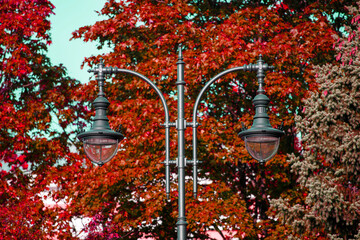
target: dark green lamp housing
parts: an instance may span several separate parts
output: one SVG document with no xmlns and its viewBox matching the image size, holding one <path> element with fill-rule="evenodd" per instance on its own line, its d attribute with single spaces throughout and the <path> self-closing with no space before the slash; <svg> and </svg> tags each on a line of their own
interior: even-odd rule
<svg viewBox="0 0 360 240">
<path fill-rule="evenodd" d="M 93 104 L 96 111 L 96 114 L 93 123 L 92 128 L 88 131 L 81 133 L 77 136 L 79 140 L 83 142 L 84 148 L 85 153 L 93 163 L 101 166 L 105 163 L 112 159 L 112 157 L 117 153 L 118 144 L 124 137 L 121 133 L 111 130 L 109 125 L 109 121 L 106 115 L 106 111 L 110 103 L 108 101 L 104 96 L 100 96 L 96 98 Z"/>
<path fill-rule="evenodd" d="M 268 97 L 262 93 L 258 93 L 253 100 L 254 105 L 256 110 L 252 127 L 249 129 L 244 130 L 239 133 L 239 135 L 245 142 L 245 146 L 250 155 L 257 160 L 262 163 L 263 163 L 269 160 L 275 155 L 279 147 L 280 137 L 285 134 L 282 130 L 273 128 L 270 124 L 269 117 L 267 113 L 267 106 L 270 101 Z"/>
</svg>

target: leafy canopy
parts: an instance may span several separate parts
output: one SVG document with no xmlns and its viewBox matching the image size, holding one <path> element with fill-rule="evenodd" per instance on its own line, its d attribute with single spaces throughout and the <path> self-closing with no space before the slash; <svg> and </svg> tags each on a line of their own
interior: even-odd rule
<svg viewBox="0 0 360 240">
<path fill-rule="evenodd" d="M 287 223 L 293 231 L 293 236 L 310 239 L 360 239 L 360 216 L 358 211 L 359 193 L 360 182 L 358 177 L 360 172 L 360 137 L 359 133 L 360 127 L 360 106 L 359 53 L 358 49 L 360 32 L 359 13 L 359 7 L 349 7 L 350 12 L 353 16 L 351 25 L 346 26 L 347 37 L 337 38 L 335 46 L 337 62 L 315 67 L 316 79 L 319 85 L 318 91 L 312 92 L 304 102 L 304 116 L 296 116 L 296 126 L 302 137 L 303 150 L 300 156 L 292 155 L 290 160 L 293 171 L 299 175 L 298 179 L 300 186 L 305 192 L 305 197 L 302 201 L 292 202 L 282 198 L 273 202 L 274 207 L 278 209 L 278 216 L 282 221 Z"/>
<path fill-rule="evenodd" d="M 329 20 L 334 11 L 338 11 L 342 22 L 346 21 L 346 9 L 334 7 L 341 5 L 340 1 L 330 1 L 325 6 L 316 1 L 299 1 L 297 5 L 289 2 L 265 1 L 121 1 L 108 0 L 99 14 L 109 17 L 92 25 L 83 27 L 73 33 L 73 38 L 81 38 L 85 41 L 96 41 L 102 46 L 110 46 L 114 51 L 103 56 L 107 65 L 134 70 L 147 76 L 156 83 L 164 94 L 170 107 L 172 121 L 175 121 L 176 105 L 176 49 L 180 43 L 185 47 L 184 51 L 186 91 L 185 110 L 187 119 L 191 119 L 192 107 L 196 97 L 205 83 L 218 73 L 229 68 L 255 62 L 261 53 L 266 62 L 276 67 L 277 71 L 268 73 L 266 80 L 266 90 L 271 100 L 270 118 L 275 127 L 283 121 L 287 134 L 283 141 L 279 154 L 265 167 L 250 159 L 236 133 L 240 131 L 240 120 L 249 126 L 254 112 L 250 102 L 257 89 L 256 76 L 252 73 L 238 73 L 222 78 L 209 91 L 202 102 L 200 118 L 198 157 L 204 162 L 200 167 L 199 177 L 206 180 L 200 186 L 199 200 L 191 198 L 191 179 L 187 186 L 187 211 L 189 236 L 200 239 L 207 239 L 206 231 L 212 229 L 234 231 L 234 237 L 253 239 L 268 237 L 278 223 L 269 219 L 266 212 L 269 206 L 268 199 L 277 198 L 282 194 L 298 199 L 295 176 L 291 174 L 285 154 L 295 152 L 296 134 L 293 127 L 295 113 L 301 113 L 301 99 L 308 97 L 308 91 L 317 89 L 318 85 L 312 72 L 313 66 L 334 60 L 332 46 L 334 42 L 333 35 L 339 31 L 339 26 Z M 92 227 L 91 236 L 107 238 L 111 232 L 132 240 L 145 235 L 161 239 L 175 238 L 175 225 L 177 214 L 176 198 L 177 190 L 175 178 L 172 185 L 171 202 L 165 202 L 163 165 L 164 145 L 164 131 L 160 126 L 164 119 L 162 107 L 155 92 L 141 80 L 125 75 L 118 75 L 105 85 L 106 92 L 111 103 L 109 114 L 111 124 L 115 130 L 122 124 L 126 138 L 114 160 L 101 168 L 95 168 L 89 165 L 85 174 L 74 188 L 76 192 L 71 208 L 84 216 L 94 217 L 94 222 L 107 231 L 98 234 Z M 96 93 L 96 81 L 92 81 L 82 87 L 80 101 L 92 100 Z M 191 160 L 191 130 L 186 130 L 186 157 Z M 98 63 L 100 55 L 86 58 L 85 63 L 91 66 Z M 176 136 L 172 131 L 171 156 L 176 156 Z"/>
<path fill-rule="evenodd" d="M 0 139 L 0 224 L 1 228 L 0 239 L 46 239 L 58 234 L 57 232 L 61 225 L 61 213 L 45 206 L 46 194 L 56 200 L 58 195 L 56 191 L 51 192 L 49 188 L 53 183 L 65 193 L 68 184 L 61 175 L 68 166 L 73 166 L 74 170 L 82 165 L 77 154 L 71 153 L 70 149 L 73 145 L 72 124 L 77 117 L 83 117 L 86 113 L 85 108 L 77 106 L 78 102 L 72 98 L 72 91 L 78 87 L 79 82 L 68 77 L 63 66 L 53 66 L 46 55 L 47 47 L 52 42 L 49 35 L 50 23 L 48 19 L 54 7 L 48 0 L 8 0 L 0 2 Z"/>
</svg>

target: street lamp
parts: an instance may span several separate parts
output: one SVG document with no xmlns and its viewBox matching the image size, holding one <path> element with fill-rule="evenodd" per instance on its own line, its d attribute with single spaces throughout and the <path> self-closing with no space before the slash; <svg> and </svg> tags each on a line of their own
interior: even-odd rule
<svg viewBox="0 0 360 240">
<path fill-rule="evenodd" d="M 82 141 L 84 145 L 84 149 L 85 153 L 90 160 L 96 164 L 101 166 L 112 159 L 116 154 L 118 148 L 118 144 L 124 137 L 121 132 L 116 132 L 111 130 L 107 116 L 106 112 L 110 103 L 105 97 L 103 90 L 104 84 L 104 73 L 100 71 L 98 72 L 97 77 L 99 87 L 99 91 L 98 96 L 93 103 L 96 112 L 92 127 L 89 131 L 84 132 L 80 133 L 77 137 Z M 99 63 L 99 67 L 103 67 L 103 63 Z"/>
<path fill-rule="evenodd" d="M 99 94 L 93 104 L 96 112 L 92 128 L 88 131 L 80 133 L 77 137 L 84 143 L 85 152 L 91 161 L 101 166 L 112 159 L 116 155 L 118 143 L 124 138 L 121 132 L 117 132 L 110 129 L 109 122 L 106 113 L 109 103 L 105 96 L 103 90 L 105 78 L 105 74 L 124 73 L 130 74 L 138 77 L 149 84 L 158 94 L 163 105 L 165 114 L 165 121 L 163 125 L 165 128 L 165 161 L 166 195 L 169 200 L 170 188 L 170 164 L 177 164 L 178 170 L 178 211 L 177 232 L 178 240 L 185 240 L 187 223 L 185 215 L 185 167 L 187 163 L 193 164 L 193 182 L 194 196 L 197 197 L 197 166 L 199 162 L 197 159 L 197 129 L 198 125 L 197 120 L 198 113 L 197 112 L 201 98 L 210 85 L 226 74 L 238 71 L 257 71 L 257 75 L 259 86 L 256 97 L 252 100 L 256 110 L 253 125 L 249 130 L 243 127 L 239 135 L 245 142 L 246 148 L 251 156 L 261 162 L 265 162 L 272 158 L 276 153 L 278 149 L 280 138 L 284 133 L 281 129 L 276 129 L 271 126 L 269 120 L 267 113 L 267 108 L 269 101 L 263 88 L 264 83 L 265 71 L 272 68 L 262 60 L 261 54 L 256 64 L 251 64 L 229 69 L 222 72 L 207 82 L 199 94 L 195 102 L 193 113 L 193 122 L 186 122 L 184 115 L 184 65 L 182 53 L 180 45 L 177 66 L 177 91 L 178 117 L 176 122 L 169 122 L 169 113 L 165 98 L 156 85 L 146 77 L 139 73 L 130 70 L 111 67 L 105 67 L 102 58 L 99 64 L 93 69 L 88 71 L 95 73 L 99 88 Z M 170 160 L 170 149 L 169 131 L 170 127 L 176 127 L 178 135 L 178 156 L 176 160 Z M 185 138 L 184 134 L 186 127 L 193 127 L 193 159 L 188 161 L 185 157 Z"/>
</svg>

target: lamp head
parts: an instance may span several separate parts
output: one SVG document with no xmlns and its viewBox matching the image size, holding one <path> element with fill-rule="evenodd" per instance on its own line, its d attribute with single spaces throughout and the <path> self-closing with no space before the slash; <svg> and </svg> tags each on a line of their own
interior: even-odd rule
<svg viewBox="0 0 360 240">
<path fill-rule="evenodd" d="M 242 131 L 238 134 L 245 142 L 245 146 L 250 155 L 255 159 L 262 163 L 263 163 L 271 159 L 277 152 L 279 146 L 280 138 L 285 133 L 281 130 L 273 128 L 270 124 L 269 117 L 267 113 L 267 107 L 269 100 L 267 96 L 262 93 L 260 93 L 253 99 L 253 103 L 256 109 L 256 115 L 255 113 L 253 124 L 251 128 Z"/>
<path fill-rule="evenodd" d="M 78 139 L 83 142 L 84 146 L 85 153 L 90 160 L 94 163 L 101 166 L 113 158 L 117 152 L 118 144 L 124 137 L 120 132 L 116 132 L 112 130 L 109 125 L 109 121 L 106 115 L 106 111 L 110 103 L 108 101 L 104 96 L 98 96 L 92 105 L 95 107 L 96 113 L 92 127 L 89 131 L 83 132 L 77 135 Z"/>
</svg>

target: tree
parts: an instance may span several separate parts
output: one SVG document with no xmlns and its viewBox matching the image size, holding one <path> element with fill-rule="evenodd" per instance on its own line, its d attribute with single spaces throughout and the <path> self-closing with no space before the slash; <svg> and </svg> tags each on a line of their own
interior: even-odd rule
<svg viewBox="0 0 360 240">
<path fill-rule="evenodd" d="M 55 199 L 58 194 L 49 192 L 50 184 L 55 184 L 65 192 L 67 184 L 61 176 L 61 172 L 72 165 L 75 171 L 81 164 L 80 158 L 70 151 L 72 144 L 70 140 L 74 138 L 71 125 L 77 117 L 82 117 L 86 112 L 84 107 L 77 107 L 77 102 L 71 98 L 72 92 L 78 86 L 79 82 L 66 76 L 66 69 L 62 66 L 53 66 L 46 55 L 47 47 L 51 42 L 49 34 L 50 24 L 48 18 L 54 7 L 48 0 L 0 0 L 0 7 L 0 132 L 0 179 L 0 239 L 45 239 L 57 235 L 56 230 L 60 225 L 61 216 L 53 209 L 49 209 L 43 204 L 46 196 Z"/>
<path fill-rule="evenodd" d="M 172 113 L 176 112 L 174 84 L 176 77 L 176 49 L 181 42 L 184 46 L 185 75 L 187 98 L 185 104 L 186 118 L 190 119 L 195 98 L 207 81 L 221 71 L 233 67 L 256 62 L 259 54 L 264 56 L 266 62 L 275 66 L 277 71 L 268 73 L 266 80 L 267 93 L 271 100 L 271 121 L 276 126 L 283 121 L 287 135 L 283 141 L 279 154 L 264 167 L 250 158 L 237 134 L 240 130 L 240 120 L 249 126 L 254 112 L 250 102 L 257 90 L 256 77 L 253 73 L 238 73 L 223 78 L 214 85 L 206 95 L 202 105 L 200 117 L 198 156 L 204 162 L 200 167 L 200 178 L 209 180 L 200 186 L 199 199 L 191 198 L 191 180 L 187 186 L 187 211 L 189 236 L 198 239 L 209 239 L 205 232 L 210 229 L 234 231 L 235 237 L 251 239 L 265 238 L 278 222 L 269 220 L 266 212 L 269 206 L 268 199 L 278 198 L 282 193 L 297 199 L 295 178 L 290 172 L 285 154 L 294 152 L 295 134 L 293 127 L 295 114 L 301 112 L 300 101 L 307 96 L 309 90 L 316 91 L 317 85 L 312 70 L 313 66 L 334 60 L 331 47 L 334 41 L 331 35 L 336 34 L 337 28 L 332 26 L 325 14 L 327 9 L 340 2 L 332 0 L 326 8 L 316 1 L 310 1 L 309 5 L 299 5 L 295 9 L 286 4 L 274 1 L 214 1 L 134 1 L 120 2 L 109 0 L 100 12 L 109 19 L 78 29 L 72 36 L 87 41 L 98 41 L 99 47 L 107 45 L 113 48 L 112 52 L 103 56 L 107 65 L 134 70 L 144 74 L 157 84 L 166 97 Z M 130 239 L 136 239 L 143 234 L 160 239 L 175 239 L 176 205 L 176 184 L 172 185 L 171 202 L 167 203 L 165 199 L 163 175 L 164 132 L 159 125 L 163 122 L 163 111 L 157 95 L 141 80 L 125 75 L 118 75 L 104 86 L 110 102 L 109 118 L 114 129 L 118 129 L 121 123 L 126 138 L 121 144 L 121 149 L 113 161 L 100 168 L 93 167 L 89 162 L 74 188 L 73 200 L 69 210 L 79 215 L 91 217 L 102 215 L 96 219 L 104 230 L 111 226 L 118 235 Z M 92 101 L 96 93 L 94 80 L 81 88 L 78 101 Z M 93 56 L 84 61 L 91 66 L 98 63 L 100 56 Z M 175 156 L 176 142 L 174 137 L 171 142 L 172 149 L 171 156 Z M 186 130 L 186 143 L 191 142 L 191 131 Z M 187 158 L 191 159 L 191 147 L 187 144 Z M 174 113 L 171 117 L 175 122 Z"/>
<path fill-rule="evenodd" d="M 359 192 L 360 186 L 359 174 L 360 168 L 360 105 L 360 80 L 359 75 L 360 53 L 358 49 L 360 36 L 359 7 L 348 7 L 353 17 L 351 25 L 346 27 L 346 36 L 336 39 L 335 49 L 337 62 L 315 67 L 314 71 L 319 85 L 318 91 L 313 91 L 304 102 L 304 115 L 295 117 L 296 126 L 302 138 L 302 153 L 298 156 L 292 155 L 290 159 L 292 169 L 299 177 L 300 188 L 305 192 L 304 198 L 294 203 L 285 199 L 273 200 L 273 206 L 278 209 L 278 217 L 292 229 L 294 239 L 360 239 L 360 219 L 359 206 L 360 196 Z"/>
</svg>

